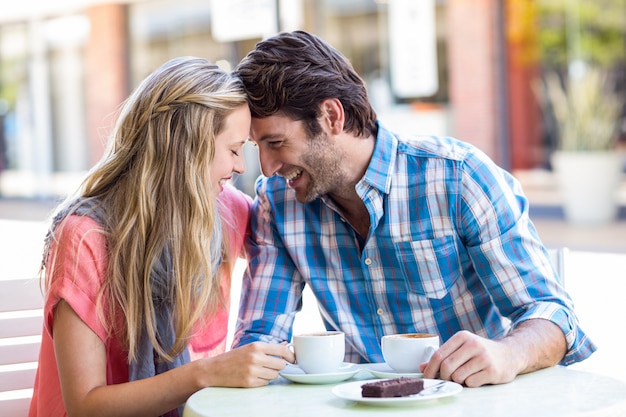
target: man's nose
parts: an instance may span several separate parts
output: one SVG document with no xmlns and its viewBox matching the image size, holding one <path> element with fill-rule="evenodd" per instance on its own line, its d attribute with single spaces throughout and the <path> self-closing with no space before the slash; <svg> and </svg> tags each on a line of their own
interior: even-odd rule
<svg viewBox="0 0 626 417">
<path fill-rule="evenodd" d="M 276 174 L 282 165 L 277 157 L 273 151 L 265 149 L 259 149 L 259 159 L 261 167 L 261 170 L 264 176 L 270 177 Z"/>
</svg>

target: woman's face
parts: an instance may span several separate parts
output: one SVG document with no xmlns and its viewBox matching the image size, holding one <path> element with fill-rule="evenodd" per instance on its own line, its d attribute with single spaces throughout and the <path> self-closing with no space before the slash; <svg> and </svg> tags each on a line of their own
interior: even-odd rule
<svg viewBox="0 0 626 417">
<path fill-rule="evenodd" d="M 243 146 L 247 142 L 250 129 L 251 119 L 250 111 L 248 105 L 244 104 L 231 112 L 226 118 L 224 127 L 220 134 L 217 135 L 215 142 L 215 156 L 210 171 L 211 178 L 213 189 L 216 190 L 216 195 L 223 190 L 224 184 L 232 178 L 233 172 L 240 174 L 245 171 L 245 164 L 243 156 Z"/>
</svg>

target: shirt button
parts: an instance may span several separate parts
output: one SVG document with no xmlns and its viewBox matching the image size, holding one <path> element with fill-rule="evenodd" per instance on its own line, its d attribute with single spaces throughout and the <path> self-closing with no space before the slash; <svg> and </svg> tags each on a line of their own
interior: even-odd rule
<svg viewBox="0 0 626 417">
<path fill-rule="evenodd" d="M 377 314 L 380 316 L 382 316 L 384 314 L 384 310 L 382 308 L 378 308 L 377 310 Z"/>
<path fill-rule="evenodd" d="M 369 266 L 369 264 L 370 266 L 372 262 L 371 258 L 366 258 L 364 262 L 365 262 L 365 264 Z"/>
</svg>

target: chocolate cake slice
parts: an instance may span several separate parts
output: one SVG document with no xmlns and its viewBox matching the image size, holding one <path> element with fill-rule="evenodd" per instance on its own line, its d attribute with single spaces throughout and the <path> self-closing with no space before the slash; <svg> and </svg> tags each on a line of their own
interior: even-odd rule
<svg viewBox="0 0 626 417">
<path fill-rule="evenodd" d="M 400 377 L 401 378 L 390 379 L 367 383 L 362 385 L 362 397 L 377 397 L 381 398 L 394 397 L 400 397 L 417 394 L 424 389 L 424 383 L 423 379 L 416 378 Z"/>
</svg>

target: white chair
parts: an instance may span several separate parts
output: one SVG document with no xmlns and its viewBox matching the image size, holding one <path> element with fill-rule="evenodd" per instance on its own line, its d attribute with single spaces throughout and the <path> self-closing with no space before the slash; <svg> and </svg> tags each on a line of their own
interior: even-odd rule
<svg viewBox="0 0 626 417">
<path fill-rule="evenodd" d="M 559 247 L 557 248 L 548 248 L 549 257 L 560 279 L 561 284 L 565 284 L 566 268 L 566 259 L 569 253 L 569 249 L 565 247 Z"/>
<path fill-rule="evenodd" d="M 43 299 L 37 277 L 24 279 L 0 280 L 0 416 L 22 417 L 28 415 L 28 409 L 33 390 L 34 379 L 36 371 L 41 337 L 43 318 Z"/>
</svg>

